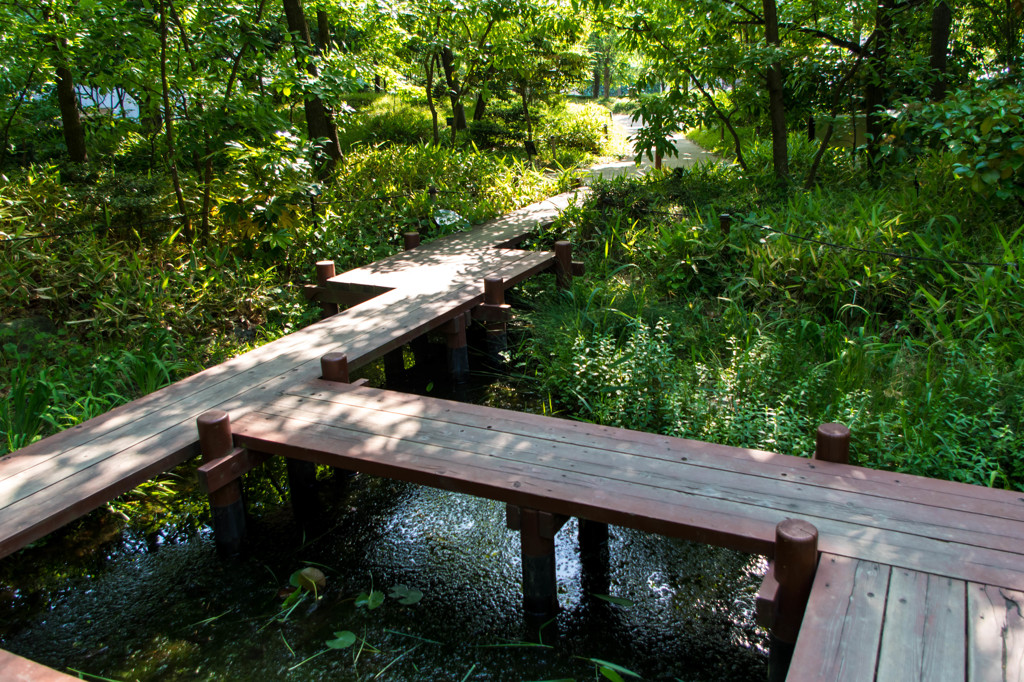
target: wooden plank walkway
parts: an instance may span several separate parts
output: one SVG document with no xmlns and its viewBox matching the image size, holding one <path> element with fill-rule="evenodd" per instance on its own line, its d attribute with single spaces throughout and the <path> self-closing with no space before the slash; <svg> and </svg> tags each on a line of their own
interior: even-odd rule
<svg viewBox="0 0 1024 682">
<path fill-rule="evenodd" d="M 924 571 L 916 571 L 826 553 L 822 554 L 792 662 L 789 680 L 802 681 L 834 680 L 848 682 L 879 680 L 926 680 L 930 682 L 1023 681 L 1024 672 L 1024 592 Z"/>
<path fill-rule="evenodd" d="M 301 459 L 500 500 L 513 505 L 773 556 L 776 523 L 789 517 L 808 521 L 819 530 L 819 548 L 823 551 L 788 680 L 1024 680 L 1024 501 L 1021 494 L 764 452 L 740 449 L 319 380 L 291 386 L 232 425 L 236 445 L 255 451 Z"/>
<path fill-rule="evenodd" d="M 317 380 L 284 387 L 277 396 L 233 423 L 237 444 L 251 449 L 459 491 L 527 507 L 772 556 L 776 524 L 787 518 L 805 519 L 819 529 L 819 548 L 826 553 L 1024 591 L 1024 504 L 1019 493 L 944 482 L 850 466 L 638 432 L 332 382 Z M 917 501 L 892 494 L 898 489 L 910 491 Z"/>
<path fill-rule="evenodd" d="M 550 221 L 574 199 L 568 192 L 469 231 L 452 235 L 380 263 L 380 269 L 400 262 L 402 278 L 391 278 L 382 294 L 311 326 L 3 457 L 0 461 L 0 558 L 9 554 L 198 453 L 195 418 L 205 411 L 218 407 L 238 416 L 289 384 L 319 377 L 321 355 L 344 348 L 353 369 L 369 362 L 478 305 L 482 301 L 484 276 L 504 277 L 506 287 L 554 263 L 554 254 L 528 252 L 496 247 L 514 244 L 538 224 Z"/>
</svg>

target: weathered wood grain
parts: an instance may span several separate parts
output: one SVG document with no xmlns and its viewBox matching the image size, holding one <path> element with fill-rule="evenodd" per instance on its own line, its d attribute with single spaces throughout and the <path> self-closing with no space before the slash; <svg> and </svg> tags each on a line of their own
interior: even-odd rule
<svg viewBox="0 0 1024 682">
<path fill-rule="evenodd" d="M 869 682 L 875 679 L 875 670 L 884 614 L 890 568 L 884 565 L 826 554 L 822 554 L 787 679 L 788 682 Z"/>
<path fill-rule="evenodd" d="M 967 634 L 968 638 L 967 655 L 968 680 L 972 682 L 1024 682 L 1024 591 L 1014 591 L 981 584 L 969 584 L 967 590 Z"/>
<path fill-rule="evenodd" d="M 962 682 L 966 677 L 966 585 L 962 581 L 904 569 L 892 569 L 884 621 L 877 674 L 877 680 L 925 680 L 937 682 Z"/>
</svg>

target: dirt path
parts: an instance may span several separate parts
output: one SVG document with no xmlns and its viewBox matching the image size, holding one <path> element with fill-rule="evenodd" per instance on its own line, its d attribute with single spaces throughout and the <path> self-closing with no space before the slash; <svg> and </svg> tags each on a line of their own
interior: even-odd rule
<svg viewBox="0 0 1024 682">
<path fill-rule="evenodd" d="M 719 157 L 701 148 L 686 138 L 682 133 L 671 138 L 678 151 L 678 156 L 663 158 L 663 168 L 690 167 L 697 163 L 718 161 Z M 591 177 L 599 177 L 605 179 L 628 174 L 643 173 L 655 166 L 645 157 L 639 166 L 629 157 L 623 160 L 595 165 L 590 169 Z M 622 114 L 614 114 L 612 118 L 614 125 L 625 131 L 627 136 L 631 141 L 635 136 L 636 132 L 643 127 L 643 122 L 633 123 L 630 115 Z"/>
</svg>

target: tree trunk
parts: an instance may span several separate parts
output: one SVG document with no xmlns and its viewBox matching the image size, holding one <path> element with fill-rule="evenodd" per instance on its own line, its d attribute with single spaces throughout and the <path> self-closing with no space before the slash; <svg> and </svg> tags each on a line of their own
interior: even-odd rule
<svg viewBox="0 0 1024 682">
<path fill-rule="evenodd" d="M 308 134 L 311 139 L 326 139 L 325 149 L 332 161 L 319 170 L 318 174 L 323 175 L 329 171 L 334 162 L 343 158 L 335 127 L 329 110 L 319 97 L 309 96 L 304 100 L 304 105 Z M 283 0 L 289 32 L 298 33 L 307 47 L 312 47 L 312 42 L 300 0 Z M 318 76 L 315 65 L 309 61 L 307 68 L 308 73 L 315 78 Z M 296 45 L 296 59 L 301 62 L 302 52 L 300 46 Z"/>
<path fill-rule="evenodd" d="M 51 36 L 51 41 L 55 48 L 57 57 L 56 76 L 56 96 L 61 114 L 63 134 L 68 150 L 69 158 L 72 162 L 83 163 L 88 161 L 85 135 L 79 114 L 77 97 L 74 84 L 65 53 L 66 43 L 63 39 L 59 39 L 55 36 Z"/>
<path fill-rule="evenodd" d="M 464 107 L 461 101 L 460 89 L 454 63 L 454 56 L 450 48 L 446 46 L 442 50 L 440 57 L 442 66 L 446 79 L 446 83 L 449 89 L 449 96 L 453 112 L 454 123 L 453 130 L 465 130 L 467 125 Z"/>
<path fill-rule="evenodd" d="M 330 34 L 330 25 L 327 13 L 322 10 L 317 10 L 316 14 L 317 18 L 317 39 L 316 44 L 317 50 L 317 54 L 325 54 L 329 51 L 329 47 L 331 39 Z"/>
<path fill-rule="evenodd" d="M 931 34 L 929 64 L 933 78 L 930 95 L 932 100 L 940 100 L 945 97 L 947 82 L 947 60 L 952 18 L 952 12 L 946 0 L 940 0 L 933 8 L 931 20 Z"/>
<path fill-rule="evenodd" d="M 592 99 L 596 100 L 600 98 L 601 76 L 601 71 L 599 59 L 595 57 L 595 62 L 593 74 L 593 88 Z"/>
<path fill-rule="evenodd" d="M 440 146 L 438 115 L 433 96 L 433 82 L 437 59 L 436 55 L 430 55 L 425 62 L 426 88 L 427 99 L 432 118 L 432 123 L 434 146 Z"/>
<path fill-rule="evenodd" d="M 604 98 L 606 99 L 610 98 L 611 80 L 611 62 L 610 58 L 606 58 L 603 65 L 604 87 Z"/>
<path fill-rule="evenodd" d="M 893 0 L 878 0 L 876 12 L 876 28 L 877 36 L 874 49 L 869 62 L 870 71 L 865 92 L 867 147 L 869 159 L 873 158 L 883 131 L 882 116 L 881 112 L 887 103 L 888 79 L 888 55 L 891 36 Z"/>
<path fill-rule="evenodd" d="M 773 62 L 769 67 L 767 73 L 767 83 L 769 98 L 769 113 L 771 122 L 773 166 L 777 180 L 784 182 L 788 176 L 788 160 L 787 131 L 784 100 L 782 67 L 779 62 Z M 763 10 L 767 43 L 777 48 L 780 44 L 776 0 L 763 0 Z"/>
<path fill-rule="evenodd" d="M 527 133 L 526 150 L 531 163 L 533 154 L 535 150 L 535 143 L 533 139 L 533 129 L 528 104 L 527 87 L 524 83 L 520 88 L 523 110 L 527 126 Z"/>
<path fill-rule="evenodd" d="M 477 94 L 477 99 L 474 107 L 473 116 L 473 121 L 479 121 L 483 119 L 486 111 L 487 102 L 482 92 Z"/>
<path fill-rule="evenodd" d="M 174 116 L 170 100 L 170 90 L 167 75 L 167 25 L 165 8 L 162 0 L 158 4 L 160 19 L 160 65 L 163 103 L 164 107 L 164 126 L 167 144 L 168 161 L 177 204 L 182 220 L 182 229 L 187 240 L 191 242 L 193 238 L 193 232 L 191 222 L 183 196 L 176 161 L 176 155 L 173 125 Z"/>
</svg>

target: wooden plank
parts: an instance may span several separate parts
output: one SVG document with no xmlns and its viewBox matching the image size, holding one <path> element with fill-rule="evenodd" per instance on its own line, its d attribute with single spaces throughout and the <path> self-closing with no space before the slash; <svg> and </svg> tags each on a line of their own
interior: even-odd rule
<svg viewBox="0 0 1024 682">
<path fill-rule="evenodd" d="M 616 445 L 593 433 L 573 431 L 583 445 L 569 444 L 563 439 L 539 438 L 521 431 L 505 432 L 505 411 L 493 410 L 480 427 L 459 418 L 460 404 L 417 396 L 414 400 L 403 397 L 405 413 L 375 409 L 374 395 L 386 403 L 391 393 L 366 388 L 365 399 L 359 408 L 349 408 L 347 402 L 282 396 L 269 409 L 275 413 L 302 418 L 316 419 L 329 423 L 351 421 L 351 426 L 369 434 L 386 432 L 412 417 L 420 426 L 420 437 L 432 443 L 497 454 L 513 447 L 516 458 L 533 457 L 540 461 L 557 460 L 571 471 L 589 469 L 623 471 L 626 476 L 644 476 L 646 480 L 678 490 L 728 499 L 753 505 L 786 510 L 794 515 L 822 517 L 854 524 L 1014 552 L 1024 550 L 1024 523 L 954 512 L 939 515 L 932 509 L 896 500 L 882 500 L 851 492 L 841 496 L 829 489 L 809 487 L 791 480 L 779 481 L 758 476 L 758 463 L 749 459 L 742 471 L 722 472 L 709 467 L 694 467 L 678 458 L 690 441 L 668 439 L 669 446 L 675 453 L 674 460 L 637 456 L 612 449 Z M 564 421 L 541 416 L 533 421 L 554 430 Z M 436 417 L 421 418 L 423 412 L 433 413 Z M 628 455 L 628 471 L 622 468 Z M 359 417 L 353 416 L 353 410 L 359 410 Z"/>
<path fill-rule="evenodd" d="M 942 682 L 962 682 L 966 676 L 966 603 L 965 582 L 905 569 L 893 569 L 891 575 L 877 673 L 878 680 L 916 680 Z"/>
<path fill-rule="evenodd" d="M 52 669 L 5 650 L 0 650 L 0 680 L 7 682 L 69 682 L 80 679 Z"/>
<path fill-rule="evenodd" d="M 706 514 L 709 519 L 727 510 L 731 517 L 745 517 L 776 523 L 786 518 L 803 518 L 814 524 L 821 534 L 820 547 L 825 551 L 921 570 L 931 570 L 962 579 L 981 579 L 1015 588 L 1024 587 L 1019 554 L 954 544 L 910 532 L 882 531 L 870 525 L 856 525 L 843 518 L 850 505 L 822 508 L 778 490 L 773 496 L 742 498 L 742 491 L 728 490 L 729 480 L 693 483 L 683 463 L 676 463 L 678 474 L 668 470 L 644 471 L 635 461 L 607 459 L 608 453 L 595 452 L 577 456 L 577 447 L 564 443 L 547 443 L 548 454 L 539 454 L 527 438 L 507 436 L 494 428 L 459 427 L 461 437 L 453 439 L 450 432 L 434 431 L 428 422 L 409 418 L 384 420 L 372 411 L 334 405 L 326 415 L 315 413 L 322 403 L 286 396 L 260 409 L 268 423 L 276 417 L 280 423 L 288 422 L 287 435 L 264 429 L 267 440 L 294 438 L 304 437 L 313 429 L 346 431 L 345 438 L 373 439 L 376 434 L 388 434 L 398 442 L 404 437 L 446 451 L 490 457 L 501 463 L 487 465 L 497 468 L 523 464 L 554 469 L 544 476 L 566 484 L 575 477 L 591 476 L 602 481 L 586 485 L 612 490 L 621 495 L 673 498 L 679 504 Z M 585 502 L 579 493 L 559 509 L 560 513 L 587 516 L 586 512 L 571 507 Z M 730 547 L 744 551 L 763 551 L 762 536 Z M 400 442 L 386 444 L 390 451 L 406 451 Z M 606 522 L 629 525 L 628 521 L 599 519 Z M 465 436 L 475 431 L 486 435 L 475 438 Z M 417 443 L 409 442 L 404 447 L 413 452 Z"/>
<path fill-rule="evenodd" d="M 889 572 L 889 566 L 822 553 L 787 678 L 787 682 L 873 682 L 883 621 Z"/>
<path fill-rule="evenodd" d="M 968 612 L 967 629 L 967 678 L 972 682 L 1024 682 L 1024 592 L 1004 589 L 982 584 L 969 584 L 967 590 L 967 608 Z"/>
<path fill-rule="evenodd" d="M 253 449 L 478 496 L 543 511 L 631 527 L 650 532 L 770 555 L 773 547 L 775 519 L 752 518 L 741 505 L 717 501 L 693 504 L 687 496 L 646 486 L 621 487 L 609 492 L 604 479 L 592 476 L 553 476 L 548 468 L 520 462 L 503 460 L 464 451 L 404 440 L 396 433 L 372 436 L 342 428 L 259 412 L 249 414 L 232 424 L 237 444 Z"/>
<path fill-rule="evenodd" d="M 372 401 L 379 409 L 470 425 L 497 420 L 505 432 L 547 437 L 556 441 L 576 441 L 586 438 L 598 439 L 615 450 L 645 457 L 675 461 L 683 460 L 693 465 L 742 473 L 750 471 L 750 461 L 756 462 L 756 473 L 781 482 L 797 482 L 841 492 L 854 492 L 887 500 L 896 500 L 1019 521 L 1024 517 L 1024 498 L 1017 492 L 982 488 L 963 484 L 812 460 L 780 454 L 645 433 L 575 421 L 556 420 L 526 413 L 441 401 L 423 405 L 419 396 L 392 394 L 386 400 L 357 393 L 347 393 L 345 389 L 315 382 L 308 384 L 296 384 L 288 393 L 366 407 Z M 982 499 L 977 496 L 979 490 L 984 492 Z M 874 501 L 865 508 L 874 508 Z"/>
<path fill-rule="evenodd" d="M 13 454 L 0 463 L 0 529 L 0 558 L 118 496 L 157 473 L 171 468 L 197 453 L 195 418 L 207 409 L 222 408 L 238 416 L 287 385 L 319 377 L 319 357 L 333 350 L 345 350 L 354 369 L 478 304 L 483 299 L 482 276 L 477 281 L 431 297 L 410 297 L 399 291 L 386 294 L 141 399 Z M 516 251 L 515 258 L 506 258 L 494 273 L 510 281 L 543 263 L 545 256 Z M 50 460 L 59 461 L 59 466 L 49 467 Z"/>
</svg>

